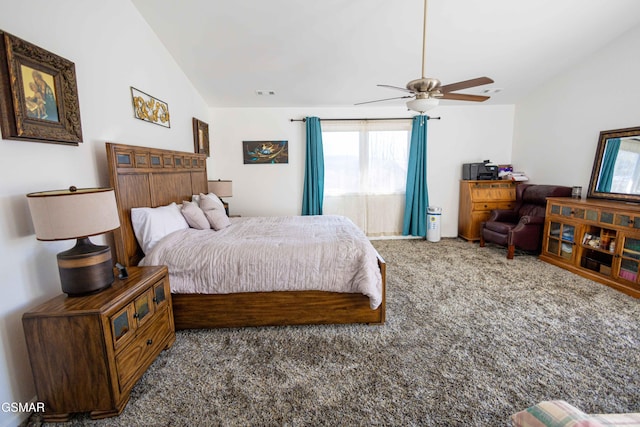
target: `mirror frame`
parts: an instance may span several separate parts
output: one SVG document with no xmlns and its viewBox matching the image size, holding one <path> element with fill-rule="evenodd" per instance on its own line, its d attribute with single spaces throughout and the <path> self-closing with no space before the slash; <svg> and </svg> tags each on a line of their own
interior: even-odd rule
<svg viewBox="0 0 640 427">
<path fill-rule="evenodd" d="M 602 131 L 600 133 L 589 186 L 587 197 L 622 201 L 640 203 L 640 194 L 610 193 L 612 192 L 600 192 L 596 191 L 596 187 L 601 170 L 601 165 L 607 140 L 610 138 L 621 138 L 633 136 L 640 136 L 640 127 L 633 127 L 630 128 Z"/>
</svg>

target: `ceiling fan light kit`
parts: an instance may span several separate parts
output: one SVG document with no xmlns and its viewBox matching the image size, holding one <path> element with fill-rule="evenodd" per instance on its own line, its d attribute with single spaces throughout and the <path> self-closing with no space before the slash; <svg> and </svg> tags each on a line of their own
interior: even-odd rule
<svg viewBox="0 0 640 427">
<path fill-rule="evenodd" d="M 407 109 L 411 110 L 416 111 L 422 114 L 423 113 L 438 106 L 440 101 L 436 98 L 417 98 L 406 102 Z"/>
<path fill-rule="evenodd" d="M 413 98 L 406 103 L 408 109 L 422 113 L 430 109 L 437 107 L 440 99 L 478 102 L 482 102 L 488 100 L 490 96 L 456 93 L 457 91 L 487 84 L 494 83 L 493 80 L 487 77 L 481 77 L 445 85 L 442 85 L 439 79 L 425 77 L 426 28 L 427 20 L 427 0 L 424 1 L 423 41 L 422 64 L 422 77 L 411 81 L 407 83 L 406 88 L 388 85 L 377 85 L 380 87 L 385 87 L 402 91 L 409 94 L 400 97 L 388 98 L 358 103 L 356 105 L 399 99 Z M 500 90 L 492 91 L 486 90 L 482 93 L 495 93 Z"/>
</svg>

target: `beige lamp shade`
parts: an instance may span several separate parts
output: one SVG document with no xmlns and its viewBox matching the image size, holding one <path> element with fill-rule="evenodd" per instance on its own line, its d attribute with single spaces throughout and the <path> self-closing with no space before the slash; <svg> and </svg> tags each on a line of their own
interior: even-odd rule
<svg viewBox="0 0 640 427">
<path fill-rule="evenodd" d="M 219 197 L 232 197 L 232 180 L 216 180 L 214 181 L 208 181 L 208 191 L 212 193 Z"/>
<path fill-rule="evenodd" d="M 114 190 L 110 188 L 90 188 L 78 189 L 72 187 L 68 190 L 59 190 L 33 193 L 27 194 L 28 202 L 37 239 L 46 241 L 57 240 L 64 240 L 97 235 L 118 228 L 120 224 Z"/>
</svg>

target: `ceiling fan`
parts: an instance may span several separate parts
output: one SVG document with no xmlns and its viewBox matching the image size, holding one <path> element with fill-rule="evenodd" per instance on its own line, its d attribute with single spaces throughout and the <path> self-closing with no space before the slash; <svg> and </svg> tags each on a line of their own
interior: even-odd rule
<svg viewBox="0 0 640 427">
<path fill-rule="evenodd" d="M 398 99 L 404 99 L 413 98 L 406 102 L 408 109 L 422 113 L 434 107 L 438 106 L 440 99 L 482 102 L 488 100 L 489 96 L 455 93 L 457 91 L 483 85 L 489 84 L 494 82 L 491 78 L 485 77 L 481 77 L 445 85 L 442 85 L 438 79 L 425 77 L 426 28 L 427 18 L 427 0 L 424 0 L 423 48 L 422 57 L 422 77 L 408 82 L 405 88 L 389 85 L 380 84 L 376 86 L 404 91 L 410 94 L 403 96 L 356 103 L 355 105 L 359 105 Z"/>
</svg>

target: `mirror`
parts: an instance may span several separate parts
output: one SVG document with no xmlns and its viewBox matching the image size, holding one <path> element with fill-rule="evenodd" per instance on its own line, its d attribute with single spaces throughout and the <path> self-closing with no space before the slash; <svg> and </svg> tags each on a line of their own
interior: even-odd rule
<svg viewBox="0 0 640 427">
<path fill-rule="evenodd" d="M 627 201 L 640 203 L 640 127 L 603 131 L 600 134 L 588 192 L 588 197 Z"/>
</svg>

